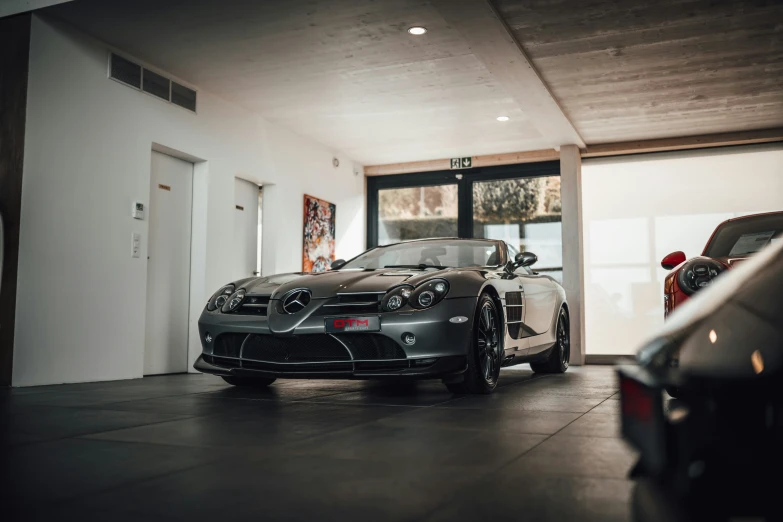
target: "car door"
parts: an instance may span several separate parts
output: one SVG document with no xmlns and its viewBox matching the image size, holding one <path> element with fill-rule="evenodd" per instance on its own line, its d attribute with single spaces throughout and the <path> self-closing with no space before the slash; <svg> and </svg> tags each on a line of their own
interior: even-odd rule
<svg viewBox="0 0 783 522">
<path fill-rule="evenodd" d="M 557 292 L 555 284 L 549 277 L 535 273 L 530 267 L 519 267 L 514 271 L 524 291 L 524 315 L 523 320 L 526 327 L 530 330 L 529 335 L 536 335 L 546 333 L 551 326 L 557 302 Z"/>
</svg>

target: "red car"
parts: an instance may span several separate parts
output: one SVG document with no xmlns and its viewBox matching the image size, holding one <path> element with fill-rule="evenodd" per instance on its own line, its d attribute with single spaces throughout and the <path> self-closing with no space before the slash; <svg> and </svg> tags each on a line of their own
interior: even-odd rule
<svg viewBox="0 0 783 522">
<path fill-rule="evenodd" d="M 783 212 L 774 212 L 733 218 L 723 222 L 714 231 L 701 256 L 687 260 L 682 250 L 671 253 L 662 260 L 661 265 L 664 269 L 673 271 L 664 279 L 664 294 L 665 316 L 669 315 L 673 310 L 702 288 L 708 286 L 714 278 L 760 250 L 774 241 L 783 241 Z"/>
</svg>

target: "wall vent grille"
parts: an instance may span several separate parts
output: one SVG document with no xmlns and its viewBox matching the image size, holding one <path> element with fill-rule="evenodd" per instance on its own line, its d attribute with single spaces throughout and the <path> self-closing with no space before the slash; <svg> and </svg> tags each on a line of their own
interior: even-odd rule
<svg viewBox="0 0 783 522">
<path fill-rule="evenodd" d="M 110 69 L 110 77 L 137 89 L 141 88 L 142 75 L 141 66 L 116 55 L 112 54 L 111 56 Z"/>
<path fill-rule="evenodd" d="M 109 77 L 131 87 L 196 113 L 197 99 L 197 92 L 193 90 L 145 68 L 127 59 L 110 52 Z"/>
</svg>

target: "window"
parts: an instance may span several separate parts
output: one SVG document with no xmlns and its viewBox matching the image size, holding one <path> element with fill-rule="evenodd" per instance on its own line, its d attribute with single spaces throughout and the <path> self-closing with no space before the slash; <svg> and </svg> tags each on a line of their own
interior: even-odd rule
<svg viewBox="0 0 783 522">
<path fill-rule="evenodd" d="M 783 179 L 783 149 L 778 146 L 737 147 L 601 159 L 585 159 L 582 169 L 582 199 L 583 203 L 585 346 L 587 355 L 632 355 L 664 322 L 664 279 L 669 272 L 660 266 L 661 258 L 674 251 L 682 251 L 690 258 L 701 254 L 718 225 L 729 218 L 782 209 Z M 763 245 L 776 237 L 769 232 L 781 230 L 781 224 L 773 219 L 762 218 L 738 227 L 726 227 L 716 235 L 707 250 L 710 255 L 730 255 L 744 233 L 762 233 L 754 238 L 746 237 L 737 251 L 754 244 Z"/>
<path fill-rule="evenodd" d="M 538 272 L 546 272 L 557 280 L 562 281 L 562 257 L 560 179 L 559 175 L 543 177 L 508 179 L 480 182 L 474 182 L 472 187 L 473 209 L 473 237 L 502 240 L 522 251 L 534 252 L 539 257 L 534 269 Z"/>
<path fill-rule="evenodd" d="M 386 245 L 405 240 L 438 237 L 459 237 L 503 240 L 517 250 L 534 252 L 540 258 L 533 270 L 546 273 L 559 280 L 562 276 L 561 216 L 559 162 L 540 163 L 375 177 L 368 178 L 367 246 Z M 399 264 L 417 263 L 417 259 Z"/>
<path fill-rule="evenodd" d="M 388 244 L 404 240 L 434 237 L 454 237 L 458 236 L 457 223 L 458 186 L 454 184 L 448 185 L 413 187 L 380 190 L 378 196 L 378 236 L 379 244 Z"/>
</svg>

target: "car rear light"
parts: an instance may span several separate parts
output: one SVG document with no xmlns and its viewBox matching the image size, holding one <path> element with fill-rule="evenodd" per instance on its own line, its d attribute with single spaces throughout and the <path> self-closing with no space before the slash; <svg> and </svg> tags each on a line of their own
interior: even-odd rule
<svg viewBox="0 0 783 522">
<path fill-rule="evenodd" d="M 659 475 L 664 469 L 666 465 L 666 441 L 665 437 L 666 425 L 663 410 L 663 391 L 652 376 L 641 367 L 627 367 L 618 369 L 620 384 L 621 429 L 624 437 L 639 450 L 641 460 L 646 471 L 653 475 Z"/>
<path fill-rule="evenodd" d="M 625 376 L 621 376 L 620 388 L 621 394 L 621 408 L 622 414 L 630 417 L 637 421 L 648 423 L 653 419 L 654 405 L 653 397 L 650 392 L 651 390 L 638 382 Z"/>
</svg>

